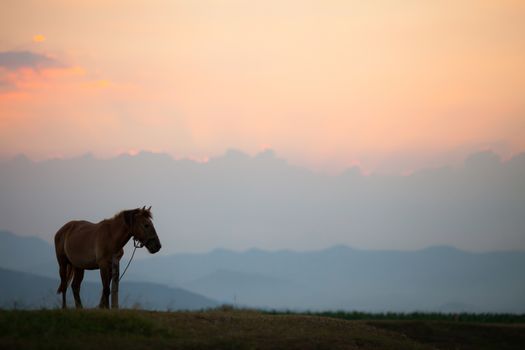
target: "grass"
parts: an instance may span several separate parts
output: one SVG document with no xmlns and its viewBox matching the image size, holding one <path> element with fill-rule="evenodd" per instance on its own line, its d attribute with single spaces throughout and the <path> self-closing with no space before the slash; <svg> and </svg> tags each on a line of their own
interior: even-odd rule
<svg viewBox="0 0 525 350">
<path fill-rule="evenodd" d="M 216 349 L 454 349 L 521 349 L 525 341 L 525 327 L 523 323 L 497 324 L 461 321 L 418 319 L 391 319 L 372 319 L 363 317 L 356 320 L 356 313 L 347 313 L 346 319 L 339 313 L 327 314 L 301 314 L 251 311 L 221 308 L 199 312 L 153 312 L 137 310 L 110 311 L 106 310 L 43 310 L 35 311 L 13 310 L 0 310 L 0 349 L 60 349 L 64 348 L 93 349 L 187 349 L 211 348 Z"/>
</svg>

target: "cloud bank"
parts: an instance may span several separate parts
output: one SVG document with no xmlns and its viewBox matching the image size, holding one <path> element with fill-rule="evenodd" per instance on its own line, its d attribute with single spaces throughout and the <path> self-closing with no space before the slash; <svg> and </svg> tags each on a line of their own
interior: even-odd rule
<svg viewBox="0 0 525 350">
<path fill-rule="evenodd" d="M 449 245 L 472 251 L 525 249 L 525 153 L 504 161 L 491 151 L 473 154 L 460 166 L 419 170 L 408 176 L 371 174 L 365 177 L 358 168 L 352 168 L 337 176 L 322 175 L 287 163 L 269 150 L 252 157 L 239 151 L 232 151 L 203 163 L 186 160 L 175 160 L 165 154 L 141 153 L 102 160 L 87 156 L 64 160 L 53 160 L 35 163 L 22 156 L 0 164 L 0 222 L 3 228 L 19 234 L 37 235 L 50 240 L 61 225 L 72 219 L 100 220 L 110 216 L 122 209 L 152 205 L 157 229 L 163 240 L 163 253 L 209 250 L 220 247 L 239 250 L 252 248 L 305 250 L 322 248 L 338 244 L 370 249 L 417 249 L 435 245 Z"/>
</svg>

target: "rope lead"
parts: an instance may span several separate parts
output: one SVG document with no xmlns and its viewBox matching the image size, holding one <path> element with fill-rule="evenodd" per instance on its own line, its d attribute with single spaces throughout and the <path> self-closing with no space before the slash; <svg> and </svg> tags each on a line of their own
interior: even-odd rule
<svg viewBox="0 0 525 350">
<path fill-rule="evenodd" d="M 120 281 L 123 277 L 131 263 L 132 260 L 135 254 L 137 248 L 142 248 L 144 245 L 134 238 L 133 239 L 134 249 L 132 255 L 125 268 L 118 281 L 120 282 Z"/>
</svg>

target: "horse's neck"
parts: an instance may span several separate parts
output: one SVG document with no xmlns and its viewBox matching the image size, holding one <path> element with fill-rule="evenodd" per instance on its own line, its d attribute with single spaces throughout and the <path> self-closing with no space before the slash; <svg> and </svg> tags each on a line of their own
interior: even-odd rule
<svg viewBox="0 0 525 350">
<path fill-rule="evenodd" d="M 123 219 L 117 216 L 111 224 L 112 239 L 115 252 L 116 252 L 123 248 L 126 243 L 130 240 L 131 234 L 127 226 L 123 223 Z"/>
</svg>

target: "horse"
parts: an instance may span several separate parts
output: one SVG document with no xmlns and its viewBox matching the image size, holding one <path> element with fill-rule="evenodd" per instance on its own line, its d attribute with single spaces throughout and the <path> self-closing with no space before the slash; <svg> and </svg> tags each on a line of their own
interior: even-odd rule
<svg viewBox="0 0 525 350">
<path fill-rule="evenodd" d="M 151 255 L 161 250 L 161 244 L 152 221 L 151 205 L 147 210 L 146 207 L 120 211 L 112 218 L 103 220 L 97 223 L 80 220 L 68 222 L 57 231 L 54 238 L 56 255 L 59 266 L 60 284 L 56 294 L 62 293 L 62 308 L 66 309 L 66 293 L 70 280 L 76 308 L 82 308 L 82 303 L 80 297 L 80 288 L 84 275 L 84 271 L 100 269 L 100 273 L 103 287 L 99 305 L 100 308 L 109 308 L 110 283 L 112 278 L 116 293 L 115 298 L 112 302 L 112 308 L 118 307 L 118 263 L 124 254 L 123 247 L 133 237 L 136 247 L 145 246 Z"/>
</svg>

